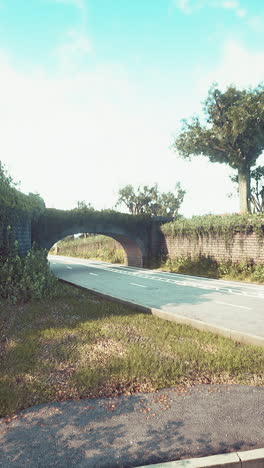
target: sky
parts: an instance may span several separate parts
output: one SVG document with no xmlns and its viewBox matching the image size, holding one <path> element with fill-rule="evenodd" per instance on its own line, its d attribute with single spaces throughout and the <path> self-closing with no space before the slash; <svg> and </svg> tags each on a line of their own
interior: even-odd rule
<svg viewBox="0 0 264 468">
<path fill-rule="evenodd" d="M 264 3 L 260 0 L 0 0 L 0 158 L 16 181 L 20 181 L 20 189 L 24 192 L 38 192 L 44 199 L 47 207 L 66 209 L 74 208 L 78 201 L 84 200 L 96 209 L 115 208 L 119 189 L 128 183 L 134 186 L 158 184 L 160 191 L 173 191 L 178 181 L 186 192 L 180 213 L 187 217 L 211 213 L 221 214 L 239 212 L 239 203 L 235 188 L 228 177 L 235 173 L 225 164 L 211 163 L 204 157 L 194 157 L 189 161 L 183 160 L 173 148 L 173 144 L 182 127 L 182 120 L 196 115 L 202 117 L 202 104 L 213 81 L 223 92 L 230 83 L 240 88 L 256 86 L 264 80 Z M 258 159 L 258 164 L 264 164 L 264 155 Z"/>
</svg>

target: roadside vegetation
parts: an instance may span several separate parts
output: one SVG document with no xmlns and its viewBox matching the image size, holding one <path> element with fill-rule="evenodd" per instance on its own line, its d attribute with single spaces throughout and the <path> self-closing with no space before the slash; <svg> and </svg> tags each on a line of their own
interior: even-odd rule
<svg viewBox="0 0 264 468">
<path fill-rule="evenodd" d="M 42 198 L 38 194 L 30 193 L 26 195 L 21 192 L 17 189 L 17 185 L 7 173 L 5 168 L 0 161 L 0 300 L 3 299 L 8 303 L 14 304 L 26 302 L 32 299 L 45 298 L 53 294 L 57 281 L 50 271 L 47 259 L 47 251 L 38 249 L 34 244 L 27 255 L 20 255 L 19 248 L 15 233 L 17 224 L 21 219 L 30 219 L 34 222 L 38 220 L 41 215 L 45 210 L 45 204 Z"/>
<path fill-rule="evenodd" d="M 202 276 L 207 278 L 211 278 L 259 283 L 260 284 L 264 283 L 264 264 L 254 264 L 250 259 L 236 263 L 232 263 L 231 261 L 216 261 L 211 258 L 205 256 L 189 257 L 180 257 L 173 259 L 169 259 L 166 261 L 161 263 L 158 269 L 171 272 L 196 276 Z"/>
<path fill-rule="evenodd" d="M 264 264 L 254 264 L 251 259 L 246 260 L 235 263 L 228 261 L 217 261 L 210 257 L 201 255 L 194 257 L 184 257 L 170 258 L 163 260 L 154 259 L 150 268 L 177 273 L 203 277 L 221 279 L 241 281 L 264 284 Z M 101 235 L 84 238 L 73 238 L 64 240 L 58 243 L 59 250 L 58 255 L 77 257 L 87 259 L 95 259 L 112 263 L 119 263 L 124 264 L 125 261 L 124 252 L 121 246 L 115 241 L 106 236 Z M 50 250 L 51 255 L 55 253 L 55 248 Z M 227 237 L 228 242 L 232 236 Z M 164 231 L 167 225 L 168 224 L 164 224 Z"/>
<path fill-rule="evenodd" d="M 99 235 L 95 236 L 74 238 L 71 235 L 70 238 L 66 238 L 58 243 L 58 255 L 76 257 L 87 259 L 95 259 L 107 262 L 125 264 L 125 258 L 124 251 L 122 247 L 118 242 L 111 238 L 103 235 Z M 55 253 L 55 248 L 53 247 L 50 251 L 51 255 Z"/>
<path fill-rule="evenodd" d="M 143 391 L 150 391 L 171 386 L 176 386 L 183 390 L 195 384 L 204 383 L 234 383 L 264 386 L 264 349 L 256 346 L 240 344 L 229 339 L 207 332 L 202 332 L 185 325 L 181 325 L 160 319 L 149 314 L 136 311 L 126 306 L 106 301 L 83 290 L 59 282 L 54 286 L 52 299 L 33 299 L 28 303 L 12 305 L 3 300 L 0 304 L 0 416 L 5 417 L 17 411 L 37 404 L 61 400 L 127 394 Z"/>
</svg>

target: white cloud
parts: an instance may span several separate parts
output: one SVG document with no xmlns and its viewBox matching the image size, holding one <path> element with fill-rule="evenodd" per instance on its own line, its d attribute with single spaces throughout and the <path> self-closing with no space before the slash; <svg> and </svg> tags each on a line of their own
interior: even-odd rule
<svg viewBox="0 0 264 468">
<path fill-rule="evenodd" d="M 259 16 L 253 16 L 249 18 L 248 17 L 248 22 L 249 26 L 253 29 L 254 32 L 259 33 L 263 33 L 264 29 L 264 18 L 263 14 Z"/>
<path fill-rule="evenodd" d="M 173 140 L 172 134 L 180 118 L 193 110 L 193 99 L 185 96 L 175 96 L 175 103 L 169 91 L 167 102 L 158 95 L 145 95 L 143 89 L 133 82 L 122 66 L 112 64 L 94 67 L 91 72 L 79 71 L 69 77 L 50 77 L 43 72 L 26 76 L 16 70 L 9 64 L 6 56 L 0 54 L 0 121 L 1 129 L 0 150 L 3 160 L 15 180 L 21 180 L 21 189 L 26 192 L 38 191 L 49 206 L 65 209 L 74 207 L 77 200 L 86 200 L 99 209 L 113 207 L 120 187 L 129 183 L 133 185 L 158 183 L 162 191 L 172 190 L 178 180 L 187 191 L 183 207 L 184 215 L 190 215 L 194 213 L 235 211 L 236 202 L 225 198 L 225 194 L 233 190 L 226 175 L 227 168 L 222 166 L 217 168 L 202 158 L 191 163 L 179 159 L 169 148 Z M 198 182 L 196 176 L 197 172 L 202 173 Z M 214 196 L 207 196 L 213 191 Z"/>
<path fill-rule="evenodd" d="M 225 1 L 221 1 L 223 2 L 219 3 L 219 7 L 221 4 L 223 8 L 230 9 L 234 9 L 238 8 L 238 4 L 239 5 L 237 0 L 227 0 Z"/>
<path fill-rule="evenodd" d="M 206 5 L 206 0 L 173 0 L 172 4 L 181 11 L 186 14 L 190 14 Z"/>
<path fill-rule="evenodd" d="M 241 7 L 239 0 L 173 0 L 173 5 L 181 11 L 186 14 L 190 14 L 200 9 L 205 7 L 210 8 L 214 8 L 225 9 L 233 11 L 238 17 L 243 17 L 247 16 L 246 10 Z"/>
<path fill-rule="evenodd" d="M 242 8 L 241 8 L 240 4 L 238 0 L 224 0 L 226 1 L 219 2 L 219 6 L 221 9 L 221 7 L 225 9 L 233 10 L 236 15 L 240 17 L 245 17 L 247 14 L 246 10 Z"/>
<path fill-rule="evenodd" d="M 66 39 L 60 44 L 55 48 L 54 53 L 59 65 L 66 68 L 76 64 L 84 59 L 88 55 L 92 52 L 92 46 L 91 42 L 89 38 L 85 33 L 81 31 L 77 31 L 76 29 L 72 29 L 66 33 Z"/>
<path fill-rule="evenodd" d="M 89 71 L 83 67 L 76 67 L 76 71 L 70 75 L 48 76 L 45 72 L 26 75 L 11 67 L 6 54 L 0 53 L 0 122 L 1 128 L 0 151 L 4 162 L 15 179 L 21 181 L 24 192 L 37 191 L 44 197 L 48 206 L 67 209 L 73 207 L 77 200 L 85 200 L 100 209 L 113 206 L 117 198 L 118 189 L 129 182 L 133 185 L 158 183 L 162 191 L 172 190 L 179 179 L 187 192 L 182 211 L 185 215 L 220 212 L 238 211 L 238 199 L 229 200 L 226 196 L 233 188 L 228 176 L 232 171 L 225 165 L 211 164 L 204 158 L 193 158 L 192 163 L 181 160 L 169 149 L 181 118 L 189 116 L 201 109 L 200 102 L 206 97 L 209 86 L 216 80 L 221 89 L 232 83 L 242 87 L 256 86 L 264 77 L 264 51 L 253 53 L 236 41 L 226 41 L 218 65 L 211 71 L 200 70 L 201 79 L 197 81 L 199 70 L 194 70 L 193 79 L 197 84 L 189 93 L 174 93 L 175 81 L 164 92 L 159 81 L 154 80 L 158 93 L 149 93 L 142 82 L 136 83 L 123 66 L 115 64 L 103 64 L 95 66 Z M 89 55 L 88 46 L 83 48 Z"/>
<path fill-rule="evenodd" d="M 191 13 L 190 3 L 189 0 L 177 0 L 175 1 L 174 2 L 175 6 L 176 6 L 183 12 L 187 14 Z"/>
<path fill-rule="evenodd" d="M 239 87 L 254 87 L 263 81 L 264 73 L 264 50 L 252 52 L 240 43 L 234 40 L 226 40 L 223 46 L 220 60 L 217 66 L 212 70 L 206 73 L 201 74 L 201 78 L 199 81 L 199 92 L 206 93 L 209 87 L 213 82 L 217 82 L 222 89 L 231 84 L 234 84 Z"/>
</svg>

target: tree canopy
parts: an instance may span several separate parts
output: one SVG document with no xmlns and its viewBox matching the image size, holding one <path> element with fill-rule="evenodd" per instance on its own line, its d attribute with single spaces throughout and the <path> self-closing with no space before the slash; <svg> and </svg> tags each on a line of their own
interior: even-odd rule
<svg viewBox="0 0 264 468">
<path fill-rule="evenodd" d="M 123 204 L 127 207 L 130 213 L 135 215 L 144 214 L 148 214 L 154 216 L 163 216 L 176 217 L 184 198 L 185 192 L 181 187 L 179 181 L 175 187 L 175 193 L 171 192 L 167 192 L 160 193 L 157 184 L 150 186 L 145 185 L 144 187 L 138 186 L 136 190 L 132 185 L 127 185 L 120 189 L 118 193 L 119 197 L 116 206 Z"/>
<path fill-rule="evenodd" d="M 260 85 L 254 89 L 244 90 L 239 90 L 233 85 L 229 86 L 225 92 L 221 92 L 215 83 L 210 89 L 203 108 L 207 124 L 202 125 L 198 117 L 193 117 L 191 122 L 183 121 L 183 127 L 181 132 L 175 140 L 173 147 L 184 158 L 201 155 L 208 157 L 211 162 L 225 163 L 238 171 L 240 202 L 240 212 L 250 212 L 250 167 L 255 165 L 258 158 L 264 149 L 264 86 Z"/>
</svg>

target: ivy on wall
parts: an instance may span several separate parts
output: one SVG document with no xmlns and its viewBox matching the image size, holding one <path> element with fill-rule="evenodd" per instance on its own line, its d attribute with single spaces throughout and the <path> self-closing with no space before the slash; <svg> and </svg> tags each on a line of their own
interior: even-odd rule
<svg viewBox="0 0 264 468">
<path fill-rule="evenodd" d="M 248 234 L 255 232 L 260 244 L 264 239 L 264 218 L 263 214 L 246 214 L 242 215 L 238 214 L 228 215 L 216 215 L 194 216 L 190 219 L 181 219 L 165 224 L 160 228 L 162 232 L 169 237 L 176 237 L 178 236 L 187 238 L 193 241 L 197 241 L 201 237 L 205 238 L 210 236 L 213 237 L 221 237 L 225 240 L 225 244 L 227 248 L 232 244 L 235 234 L 238 233 Z"/>
<path fill-rule="evenodd" d="M 151 217 L 148 215 L 138 215 L 138 216 L 122 213 L 112 210 L 104 210 L 98 211 L 87 208 L 67 210 L 52 209 L 48 207 L 41 215 L 38 219 L 33 221 L 32 226 L 32 237 L 37 243 L 45 233 L 51 237 L 56 237 L 57 233 L 61 232 L 70 226 L 82 226 L 85 230 L 85 226 L 102 224 L 103 225 L 108 224 L 126 226 L 129 230 L 135 234 L 140 233 L 143 223 L 146 227 L 151 224 Z"/>
<path fill-rule="evenodd" d="M 41 213 L 45 210 L 45 204 L 41 197 L 37 194 L 32 194 L 26 195 L 17 189 L 15 184 L 12 179 L 7 173 L 1 162 L 0 163 L 0 260 L 4 261 L 14 250 L 16 235 L 16 227 L 20 224 L 24 225 L 32 219 L 37 219 Z"/>
</svg>

